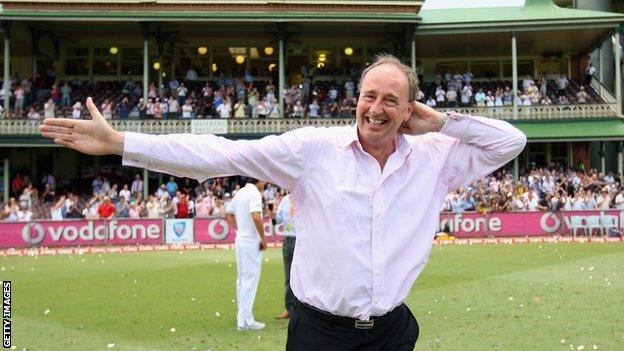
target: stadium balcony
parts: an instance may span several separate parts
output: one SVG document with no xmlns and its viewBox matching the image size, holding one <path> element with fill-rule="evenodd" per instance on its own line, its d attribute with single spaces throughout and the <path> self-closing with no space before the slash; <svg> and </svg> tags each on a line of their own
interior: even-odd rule
<svg viewBox="0 0 624 351">
<path fill-rule="evenodd" d="M 177 133 L 197 133 L 213 131 L 214 134 L 259 135 L 281 133 L 307 126 L 315 126 L 322 127 L 347 125 L 355 123 L 355 119 L 335 118 L 328 119 L 320 118 L 277 118 L 261 119 L 241 118 L 217 119 L 182 119 L 160 120 L 139 119 L 111 120 L 111 124 L 116 130 L 154 134 Z M 599 104 L 550 105 L 519 106 L 516 113 L 513 106 L 493 107 L 461 107 L 456 109 L 446 108 L 436 108 L 440 111 L 457 111 L 462 114 L 467 114 L 487 117 L 510 121 L 565 120 L 590 120 L 612 118 L 615 114 L 615 103 L 601 103 Z M 39 122 L 11 119 L 2 119 L 0 123 L 0 135 L 24 136 L 31 135 L 38 135 Z"/>
</svg>

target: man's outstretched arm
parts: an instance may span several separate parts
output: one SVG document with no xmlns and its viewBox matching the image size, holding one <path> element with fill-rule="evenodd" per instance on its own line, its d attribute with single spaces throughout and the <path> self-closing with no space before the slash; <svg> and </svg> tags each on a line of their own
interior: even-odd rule
<svg viewBox="0 0 624 351">
<path fill-rule="evenodd" d="M 61 118 L 49 118 L 45 119 L 40 127 L 40 131 L 43 136 L 54 140 L 55 143 L 91 155 L 103 155 L 112 154 L 122 156 L 124 144 L 124 133 L 116 131 L 111 127 L 98 110 L 89 96 L 86 105 L 93 119 L 89 120 L 80 120 Z"/>
<path fill-rule="evenodd" d="M 237 174 L 270 181 L 289 190 L 302 174 L 310 155 L 319 143 L 319 133 L 312 128 L 303 128 L 277 136 L 270 136 L 257 140 L 231 140 L 213 135 L 180 134 L 154 135 L 115 131 L 103 117 L 90 99 L 86 103 L 93 120 L 45 119 L 40 131 L 44 137 L 53 139 L 56 143 L 87 154 L 96 155 L 115 154 L 123 157 L 123 164 L 127 166 L 146 168 L 150 170 L 203 181 L 208 178 Z"/>
</svg>

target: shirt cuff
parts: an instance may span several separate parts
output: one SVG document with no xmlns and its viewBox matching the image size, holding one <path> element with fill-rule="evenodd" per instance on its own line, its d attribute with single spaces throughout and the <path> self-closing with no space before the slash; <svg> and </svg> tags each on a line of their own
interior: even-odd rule
<svg viewBox="0 0 624 351">
<path fill-rule="evenodd" d="M 150 150 L 156 136 L 131 132 L 124 132 L 124 145 L 122 163 L 123 166 L 127 166 L 143 168 L 148 168 L 149 164 Z"/>
<path fill-rule="evenodd" d="M 456 112 L 452 112 L 448 114 L 448 118 L 445 124 L 441 127 L 440 133 L 457 139 L 462 140 L 472 120 L 469 115 L 462 115 Z"/>
</svg>

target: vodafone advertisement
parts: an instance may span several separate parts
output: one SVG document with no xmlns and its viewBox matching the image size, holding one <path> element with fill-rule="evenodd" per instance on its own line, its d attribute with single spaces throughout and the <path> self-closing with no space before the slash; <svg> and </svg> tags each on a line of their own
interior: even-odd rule
<svg viewBox="0 0 624 351">
<path fill-rule="evenodd" d="M 10 248 L 107 245 L 161 244 L 165 243 L 165 222 L 161 219 L 134 220 L 130 219 L 100 220 L 91 221 L 81 220 L 22 222 L 0 223 L 0 248 Z M 546 212 L 523 212 L 479 214 L 475 213 L 440 213 L 440 229 L 447 228 L 452 235 L 458 238 L 510 237 L 563 235 L 572 235 L 572 226 L 581 227 L 576 233 L 582 235 L 589 226 L 624 228 L 624 211 L 615 210 L 605 211 L 575 211 L 554 213 Z M 215 218 L 201 218 L 192 220 L 168 220 L 168 234 L 173 243 L 233 244 L 237 233 L 227 224 L 225 219 Z M 267 242 L 281 241 L 278 237 L 283 236 L 283 225 L 272 225 L 270 219 L 265 219 L 264 226 Z M 600 229 L 594 229 L 594 234 L 598 233 Z"/>
<path fill-rule="evenodd" d="M 223 244 L 234 243 L 236 235 L 236 231 L 230 227 L 225 219 L 217 218 L 200 218 L 194 220 L 194 227 L 195 233 L 194 237 L 196 243 L 209 244 Z M 267 242 L 273 242 L 278 241 L 276 236 L 283 236 L 283 225 L 279 225 L 273 226 L 270 219 L 266 218 L 264 220 L 264 231 Z"/>
<path fill-rule="evenodd" d="M 448 228 L 451 234 L 458 238 L 476 238 L 489 236 L 498 237 L 536 236 L 565 235 L 572 235 L 573 222 L 582 229 L 577 230 L 577 235 L 584 234 L 584 229 L 597 222 L 599 227 L 607 223 L 617 228 L 624 228 L 624 211 L 616 210 L 608 210 L 606 211 L 574 211 L 553 213 L 549 212 L 521 212 L 480 214 L 476 213 L 440 213 L 440 229 Z M 594 234 L 598 233 L 599 229 L 594 229 Z"/>
<path fill-rule="evenodd" d="M 140 220 L 120 219 L 118 220 L 99 220 L 89 221 L 85 220 L 69 221 L 51 221 L 7 223 L 0 223 L 0 248 L 38 246 L 52 247 L 57 246 L 79 246 L 102 245 L 161 244 L 163 240 L 163 229 L 162 220 Z"/>
</svg>

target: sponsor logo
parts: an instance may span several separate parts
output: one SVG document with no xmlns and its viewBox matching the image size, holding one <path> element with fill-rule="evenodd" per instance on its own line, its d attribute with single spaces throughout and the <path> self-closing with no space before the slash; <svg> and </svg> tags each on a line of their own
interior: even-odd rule
<svg viewBox="0 0 624 351">
<path fill-rule="evenodd" d="M 207 229 L 208 234 L 213 240 L 221 241 L 227 238 L 229 234 L 230 230 L 229 226 L 225 220 L 221 219 L 217 219 L 210 222 Z"/>
<path fill-rule="evenodd" d="M 46 225 L 39 223 L 25 224 L 22 230 L 22 237 L 25 242 L 31 245 L 39 245 L 47 239 L 55 242 L 66 241 L 72 243 L 79 241 L 99 241 L 117 239 L 123 240 L 146 239 L 158 239 L 162 237 L 160 227 L 155 224 L 146 225 L 142 224 L 123 224 L 119 225 L 118 221 L 113 220 L 104 224 L 95 225 L 92 220 L 83 225 L 68 223 L 61 225 Z"/>
<path fill-rule="evenodd" d="M 180 237 L 184 234 L 186 226 L 186 223 L 184 222 L 178 222 L 173 224 L 174 233 L 179 237 Z"/>
</svg>

